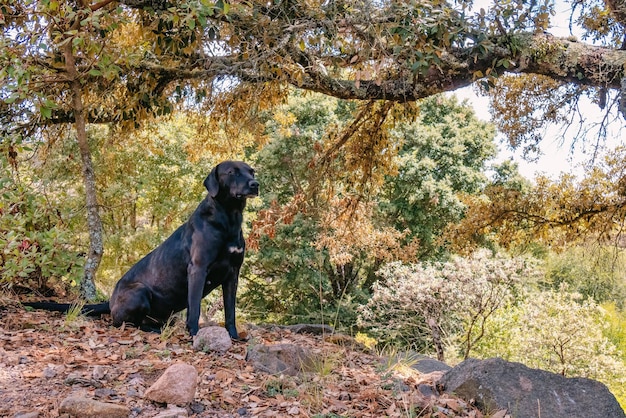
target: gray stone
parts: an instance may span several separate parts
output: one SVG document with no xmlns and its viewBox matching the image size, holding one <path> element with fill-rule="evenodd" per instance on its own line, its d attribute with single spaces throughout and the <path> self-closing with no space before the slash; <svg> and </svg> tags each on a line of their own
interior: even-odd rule
<svg viewBox="0 0 626 418">
<path fill-rule="evenodd" d="M 213 351 L 222 353 L 228 351 L 232 346 L 232 342 L 230 336 L 225 328 L 217 326 L 209 326 L 200 329 L 197 334 L 193 338 L 193 349 L 196 351 L 211 352 Z"/>
<path fill-rule="evenodd" d="M 92 378 L 96 380 L 100 380 L 104 379 L 107 374 L 107 369 L 105 366 L 101 365 L 96 365 L 93 370 L 92 373 Z"/>
<path fill-rule="evenodd" d="M 184 418 L 188 417 L 188 413 L 187 409 L 179 407 L 173 406 L 169 406 L 166 410 L 161 412 L 152 418 Z"/>
<path fill-rule="evenodd" d="M 418 355 L 414 357 L 415 363 L 411 367 L 421 373 L 426 374 L 438 371 L 446 372 L 452 369 L 450 366 L 440 361 L 422 355 Z"/>
<path fill-rule="evenodd" d="M 409 351 L 400 353 L 392 357 L 394 363 L 405 363 L 413 369 L 418 371 L 423 374 L 426 374 L 439 371 L 446 372 L 450 370 L 450 366 L 442 362 L 418 353 L 414 351 Z M 386 358 L 382 358 L 383 363 L 387 363 L 390 361 Z"/>
<path fill-rule="evenodd" d="M 192 365 L 181 363 L 170 366 L 151 387 L 146 390 L 144 397 L 156 402 L 184 406 L 192 402 L 195 395 L 198 374 L 196 370 Z"/>
<path fill-rule="evenodd" d="M 294 333 L 299 334 L 307 333 L 308 334 L 318 335 L 327 334 L 329 335 L 334 333 L 334 329 L 330 326 L 323 324 L 298 324 L 285 326 L 282 328 L 289 330 Z"/>
<path fill-rule="evenodd" d="M 38 418 L 39 416 L 39 412 L 37 411 L 33 411 L 35 412 L 29 412 L 17 413 L 15 416 L 14 414 L 14 418 Z"/>
<path fill-rule="evenodd" d="M 529 368 L 523 364 L 510 362 L 497 358 L 483 360 L 468 359 L 443 375 L 439 383 L 447 393 L 452 393 L 467 401 L 473 399 L 478 407 L 485 412 L 506 409 L 513 418 L 535 418 L 539 417 L 562 418 L 588 418 L 592 417 L 613 418 L 626 418 L 624 412 L 615 398 L 602 383 L 586 378 L 568 378 L 546 371 Z"/>
<path fill-rule="evenodd" d="M 317 360 L 314 354 L 309 350 L 293 344 L 277 344 L 275 345 L 257 345 L 249 349 L 247 353 L 246 360 L 252 363 L 255 370 L 271 374 L 284 374 L 294 376 L 303 371 L 312 371 Z"/>
<path fill-rule="evenodd" d="M 59 414 L 67 414 L 72 417 L 89 418 L 99 418 L 103 417 L 112 418 L 127 418 L 131 411 L 126 406 L 98 401 L 78 396 L 70 396 L 62 401 L 59 407 Z"/>
</svg>

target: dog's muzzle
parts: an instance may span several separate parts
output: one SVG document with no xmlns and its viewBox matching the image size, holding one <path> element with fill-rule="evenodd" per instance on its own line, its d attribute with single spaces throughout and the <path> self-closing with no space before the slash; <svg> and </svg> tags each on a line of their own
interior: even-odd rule
<svg viewBox="0 0 626 418">
<path fill-rule="evenodd" d="M 236 194 L 236 198 L 240 199 L 241 198 L 250 198 L 257 197 L 259 194 L 259 185 L 258 181 L 254 180 L 252 180 L 247 184 L 247 189 L 242 192 L 244 193 Z"/>
</svg>

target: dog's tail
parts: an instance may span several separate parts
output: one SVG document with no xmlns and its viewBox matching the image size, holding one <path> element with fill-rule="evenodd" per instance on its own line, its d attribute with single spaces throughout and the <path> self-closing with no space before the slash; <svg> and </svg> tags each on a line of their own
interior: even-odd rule
<svg viewBox="0 0 626 418">
<path fill-rule="evenodd" d="M 36 309 L 40 309 L 49 311 L 53 311 L 66 313 L 75 305 L 68 303 L 44 302 L 22 302 L 22 305 Z M 89 316 L 98 316 L 98 315 L 110 313 L 109 301 L 97 304 L 86 304 L 81 309 L 81 314 Z"/>
</svg>

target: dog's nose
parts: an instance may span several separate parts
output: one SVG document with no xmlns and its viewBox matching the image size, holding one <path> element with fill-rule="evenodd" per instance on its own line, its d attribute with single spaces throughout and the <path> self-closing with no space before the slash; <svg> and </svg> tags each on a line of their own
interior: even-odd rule
<svg viewBox="0 0 626 418">
<path fill-rule="evenodd" d="M 259 182 L 255 180 L 251 180 L 249 183 L 249 187 L 254 188 L 258 188 L 259 186 Z"/>
</svg>

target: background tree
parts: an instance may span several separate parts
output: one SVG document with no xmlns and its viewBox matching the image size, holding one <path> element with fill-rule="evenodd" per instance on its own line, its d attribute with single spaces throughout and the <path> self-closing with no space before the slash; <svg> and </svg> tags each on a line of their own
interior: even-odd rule
<svg viewBox="0 0 626 418">
<path fill-rule="evenodd" d="M 406 345 L 423 352 L 425 348 L 432 347 L 440 361 L 444 361 L 446 349 L 459 349 L 463 359 L 468 358 L 473 348 L 485 335 L 485 327 L 490 317 L 513 300 L 514 294 L 518 292 L 523 280 L 529 281 L 532 275 L 536 274 L 531 263 L 521 258 L 512 259 L 502 255 L 494 255 L 484 249 L 466 258 L 457 257 L 447 262 L 408 264 L 396 262 L 385 265 L 377 272 L 382 279 L 374 286 L 372 298 L 360 309 L 359 323 L 387 344 Z"/>
<path fill-rule="evenodd" d="M 478 122 L 467 105 L 439 96 L 421 101 L 419 116 L 410 120 L 405 112 L 395 118 L 393 113 L 385 120 L 362 121 L 363 109 L 350 102 L 315 95 L 311 97 L 295 93 L 287 104 L 278 108 L 266 124 L 271 141 L 257 154 L 255 162 L 264 191 L 261 197 L 264 204 L 254 223 L 251 247 L 257 251 L 250 259 L 249 287 L 242 297 L 252 310 L 264 314 L 269 310 L 290 321 L 340 317 L 348 324 L 354 324 L 354 303 L 362 301 L 377 278 L 374 273 L 382 263 L 397 260 L 413 261 L 420 257 L 431 257 L 439 251 L 435 244 L 445 224 L 456 220 L 463 210 L 454 193 L 476 189 L 486 179 L 482 173 L 486 161 L 494 152 L 493 131 L 488 124 Z M 368 171 L 351 161 L 355 155 L 364 155 L 370 146 L 377 146 L 392 135 L 392 143 L 405 144 L 399 152 L 386 148 L 378 152 L 382 161 Z M 380 141 L 371 145 L 361 134 L 369 132 L 372 123 L 378 124 Z M 336 150 L 337 132 L 355 131 L 340 150 Z M 307 299 L 321 301 L 322 305 L 306 303 Z M 355 147 L 361 147 L 362 152 L 347 152 Z M 390 170 L 398 170 L 397 178 Z"/>
<path fill-rule="evenodd" d="M 463 220 L 456 225 L 451 225 L 447 233 L 450 241 L 458 244 L 457 251 L 466 246 L 472 247 L 488 238 L 505 248 L 511 248 L 533 240 L 550 246 L 556 249 L 578 242 L 594 239 L 601 243 L 613 242 L 618 244 L 623 234 L 624 219 L 625 195 L 623 191 L 624 182 L 624 147 L 618 147 L 600 163 L 586 173 L 581 180 L 572 175 L 564 174 L 556 181 L 544 176 L 537 177 L 533 186 L 520 188 L 516 183 L 495 183 L 485 188 L 483 196 L 466 198 L 468 209 Z"/>
<path fill-rule="evenodd" d="M 496 147 L 494 141 L 495 133 L 492 125 L 478 120 L 473 111 L 467 104 L 458 103 L 456 99 L 437 95 L 435 99 L 420 101 L 420 113 L 415 122 L 404 122 L 392 131 L 398 137 L 397 142 L 402 144 L 397 157 L 398 173 L 387 178 L 380 204 L 382 216 L 399 231 L 410 230 L 407 240 L 416 239 L 420 245 L 420 257 L 433 256 L 439 243 L 435 242 L 447 224 L 459 221 L 464 213 L 464 205 L 458 197 L 459 193 L 475 194 L 486 184 L 485 163 L 496 155 Z"/>
<path fill-rule="evenodd" d="M 267 4 L 263 2 L 198 2 L 170 3 L 159 0 L 105 0 L 97 3 L 53 0 L 40 2 L 24 1 L 3 2 L 0 6 L 0 75 L 1 119 L 6 153 L 24 141 L 47 140 L 57 133 L 45 127 L 74 125 L 83 169 L 91 247 L 87 253 L 83 294 L 93 298 L 93 276 L 103 249 L 95 180 L 86 133 L 86 123 L 115 123 L 132 128 L 157 115 L 168 114 L 174 107 L 212 112 L 204 126 L 236 136 L 244 129 L 258 134 L 257 113 L 286 98 L 286 84 L 344 99 L 383 100 L 362 105 L 356 123 L 345 126 L 327 155 L 346 149 L 346 172 L 358 171 L 364 178 L 388 172 L 390 157 L 380 158 L 382 149 L 398 149 L 389 136 L 384 138 L 376 128 L 397 115 L 397 105 L 472 84 L 477 81 L 500 97 L 498 76 L 508 72 L 534 75 L 521 84 L 517 78 L 502 79 L 503 85 L 526 86 L 531 95 L 504 96 L 531 103 L 536 96 L 530 86 L 542 84 L 537 76 L 546 77 L 565 93 L 545 96 L 545 88 L 536 89 L 553 106 L 542 106 L 535 120 L 558 120 L 553 113 L 585 94 L 595 97 L 611 119 L 622 107 L 625 52 L 618 49 L 623 39 L 623 3 L 618 1 L 589 5 L 574 1 L 573 16 L 588 36 L 605 44 L 594 46 L 544 33 L 549 27 L 553 3 L 518 0 L 506 3 L 496 2 L 486 10 L 472 11 L 470 0 L 451 2 L 383 2 L 363 1 L 352 4 L 284 1 Z M 493 107 L 504 117 L 519 106 Z M 520 131 L 513 145 L 520 146 L 529 138 Z M 609 30 L 601 23 L 610 20 L 616 24 Z"/>
</svg>

